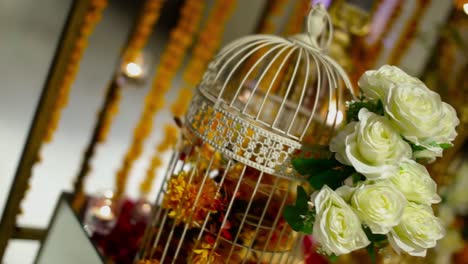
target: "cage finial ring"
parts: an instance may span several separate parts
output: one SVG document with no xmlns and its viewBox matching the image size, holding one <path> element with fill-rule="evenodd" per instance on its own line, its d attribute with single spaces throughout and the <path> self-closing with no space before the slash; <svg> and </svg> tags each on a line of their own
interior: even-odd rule
<svg viewBox="0 0 468 264">
<path fill-rule="evenodd" d="M 331 45 L 333 33 L 333 29 L 331 19 L 323 4 L 320 3 L 312 7 L 308 15 L 307 22 L 307 32 L 311 43 L 314 47 L 319 49 L 326 50 Z"/>
</svg>

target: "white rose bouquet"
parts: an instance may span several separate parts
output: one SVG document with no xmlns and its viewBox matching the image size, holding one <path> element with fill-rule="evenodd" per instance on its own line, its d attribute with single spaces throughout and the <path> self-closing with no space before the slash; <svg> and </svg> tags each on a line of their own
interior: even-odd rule
<svg viewBox="0 0 468 264">
<path fill-rule="evenodd" d="M 445 233 L 442 223 L 433 213 L 431 205 L 441 201 L 437 191 L 437 186 L 421 162 L 433 162 L 437 157 L 441 157 L 443 150 L 451 146 L 457 134 L 455 128 L 459 123 L 455 110 L 449 105 L 442 101 L 437 93 L 431 91 L 418 79 L 410 76 L 397 67 L 386 65 L 377 70 L 367 71 L 358 82 L 362 94 L 359 100 L 348 102 L 347 117 L 347 124 L 330 142 L 330 157 L 324 159 L 310 158 L 293 158 L 293 165 L 299 174 L 308 176 L 308 181 L 312 188 L 299 187 L 296 203 L 285 208 L 284 217 L 294 230 L 312 235 L 320 245 L 320 251 L 331 257 L 342 255 L 361 248 L 367 248 L 371 257 L 375 259 L 375 250 L 389 243 L 398 253 L 405 252 L 414 256 L 425 256 L 428 248 L 435 247 L 437 240 L 441 239 Z M 316 190 L 308 195 L 306 189 Z"/>
</svg>

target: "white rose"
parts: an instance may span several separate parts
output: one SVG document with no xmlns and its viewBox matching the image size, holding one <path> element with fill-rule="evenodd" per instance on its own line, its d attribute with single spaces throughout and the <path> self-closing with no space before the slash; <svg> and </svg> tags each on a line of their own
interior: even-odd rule
<svg viewBox="0 0 468 264">
<path fill-rule="evenodd" d="M 435 161 L 437 157 L 442 157 L 443 155 L 443 149 L 439 147 L 432 147 L 429 149 L 418 150 L 414 152 L 413 153 L 413 157 L 415 160 L 422 161 L 425 163 L 431 163 Z"/>
<path fill-rule="evenodd" d="M 385 180 L 374 184 L 363 184 L 357 187 L 351 199 L 351 204 L 364 224 L 368 226 L 374 234 L 387 234 L 391 229 L 399 223 L 406 205 L 407 201 L 402 193 L 398 190 L 389 182 Z"/>
<path fill-rule="evenodd" d="M 335 190 L 335 194 L 336 193 L 341 197 L 348 203 L 350 202 L 352 195 L 353 195 L 356 188 L 357 187 L 351 187 L 347 185 L 343 185 Z"/>
<path fill-rule="evenodd" d="M 446 234 L 442 223 L 439 218 L 435 217 L 431 207 L 424 205 L 408 202 L 403 214 L 402 218 L 399 224 L 392 229 L 388 236 L 390 244 L 398 253 L 404 251 L 413 256 L 419 256 L 424 257 L 428 248 L 432 248 L 436 245 L 436 241 L 440 239 Z"/>
<path fill-rule="evenodd" d="M 439 132 L 431 138 L 425 140 L 431 143 L 431 148 L 413 152 L 413 157 L 416 159 L 424 159 L 429 163 L 434 161 L 438 157 L 442 157 L 443 149 L 436 145 L 442 144 L 446 144 L 451 145 L 453 140 L 456 138 L 457 134 L 455 127 L 459 125 L 460 121 L 457 116 L 455 109 L 450 105 L 442 101 L 442 116 L 438 126 L 440 128 L 440 132 Z"/>
<path fill-rule="evenodd" d="M 441 199 L 437 193 L 437 185 L 431 177 L 428 172 L 426 168 L 422 165 L 410 159 L 407 159 L 402 161 L 399 165 L 399 170 L 394 176 L 390 177 L 390 181 L 403 193 L 408 200 L 414 202 L 427 205 L 431 205 L 433 203 L 437 203 L 441 201 Z"/>
<path fill-rule="evenodd" d="M 456 138 L 457 134 L 455 127 L 459 125 L 460 121 L 457 116 L 455 109 L 450 105 L 442 101 L 442 110 L 443 116 L 439 125 L 441 128 L 441 132 L 434 136 L 434 140 L 438 145 L 443 143 L 450 144 Z"/>
<path fill-rule="evenodd" d="M 424 147 L 432 151 L 437 151 L 441 147 L 434 145 L 436 139 L 448 131 L 449 129 L 440 125 L 445 122 L 444 117 L 448 116 L 448 108 L 444 106 L 438 94 L 429 90 L 423 86 L 412 84 L 407 84 L 390 88 L 383 103 L 385 112 L 393 126 L 400 132 L 402 136 L 416 145 Z M 453 122 L 451 120 L 446 122 Z"/>
<path fill-rule="evenodd" d="M 345 154 L 346 146 L 345 141 L 346 143 L 346 137 L 353 133 L 354 133 L 356 127 L 358 123 L 356 122 L 350 122 L 350 123 L 346 125 L 343 129 L 339 131 L 337 135 L 331 140 L 329 148 L 330 148 L 330 151 L 335 152 L 335 157 L 340 163 L 348 165 L 351 165 L 350 161 L 347 159 Z"/>
<path fill-rule="evenodd" d="M 321 246 L 322 250 L 328 254 L 333 254 L 337 255 L 346 254 L 352 251 L 365 247 L 371 243 L 362 229 L 361 222 L 350 206 L 336 193 L 327 186 L 325 184 L 315 197 L 314 202 L 316 210 L 316 217 L 313 230 L 313 236 Z"/>
<path fill-rule="evenodd" d="M 397 85 L 408 83 L 417 84 L 423 84 L 420 80 L 409 75 L 397 67 L 389 65 L 384 65 L 377 70 L 373 70 L 367 71 L 363 74 L 358 82 L 359 87 L 361 88 L 367 98 L 373 100 L 382 99 L 386 96 L 387 92 L 392 86 Z"/>
<path fill-rule="evenodd" d="M 330 150 L 336 153 L 335 157 L 339 161 L 344 164 L 353 166 L 358 172 L 363 174 L 369 179 L 377 179 L 389 177 L 395 173 L 397 169 L 397 165 L 402 158 L 410 158 L 412 154 L 411 148 L 392 127 L 387 118 L 375 114 L 364 108 L 358 113 L 359 122 L 351 122 L 345 129 L 332 139 L 330 146 Z"/>
</svg>

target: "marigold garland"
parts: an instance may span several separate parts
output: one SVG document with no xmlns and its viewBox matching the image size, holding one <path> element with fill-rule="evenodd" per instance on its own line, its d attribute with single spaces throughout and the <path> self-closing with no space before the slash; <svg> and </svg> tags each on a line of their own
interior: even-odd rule
<svg viewBox="0 0 468 264">
<path fill-rule="evenodd" d="M 75 196 L 72 203 L 73 208 L 79 210 L 84 204 L 86 200 L 84 192 L 84 182 L 87 175 L 91 168 L 90 162 L 94 154 L 97 145 L 106 141 L 114 117 L 119 110 L 119 105 L 121 98 L 121 76 L 120 72 L 115 73 L 106 93 L 104 104 L 101 108 L 95 129 L 93 133 L 97 133 L 96 141 L 91 140 L 85 152 L 82 166 L 74 182 L 74 192 Z M 159 17 L 160 10 L 163 2 L 162 0 L 147 0 L 144 4 L 137 20 L 128 38 L 127 43 L 121 55 L 121 59 L 124 64 L 134 60 L 145 46 L 150 35 L 153 27 Z"/>
<path fill-rule="evenodd" d="M 290 17 L 287 26 L 286 24 L 285 35 L 288 35 L 287 36 L 300 33 L 302 31 L 303 23 L 309 9 L 310 1 L 308 0 L 298 0 Z"/>
<path fill-rule="evenodd" d="M 182 88 L 176 100 L 171 107 L 171 111 L 174 116 L 182 116 L 185 112 L 191 99 L 193 87 L 199 83 L 208 64 L 214 55 L 220 44 L 226 23 L 235 8 L 236 0 L 218 0 L 212 10 L 200 34 L 196 45 L 194 48 L 193 55 L 183 75 L 183 79 L 185 83 L 184 88 Z"/>
<path fill-rule="evenodd" d="M 216 182 L 210 178 L 203 179 L 203 173 L 201 177 L 197 171 L 183 172 L 171 178 L 168 183 L 167 192 L 162 203 L 162 207 L 169 210 L 168 216 L 173 219 L 177 223 L 185 223 L 192 227 L 196 226 L 200 227 L 208 214 L 209 213 L 216 213 L 220 206 L 220 196 Z M 191 175 L 193 172 L 195 175 Z"/>
<path fill-rule="evenodd" d="M 121 98 L 121 91 L 120 87 L 116 87 L 115 95 L 109 103 L 107 110 L 104 115 L 103 119 L 103 123 L 97 139 L 97 142 L 101 143 L 105 142 L 109 133 L 112 123 L 114 116 L 118 113 L 119 109 L 119 105 Z"/>
<path fill-rule="evenodd" d="M 150 165 L 146 173 L 146 176 L 140 185 L 140 192 L 145 195 L 150 192 L 155 178 L 156 172 L 155 174 L 156 169 L 162 165 L 162 161 L 159 155 L 154 155 L 151 160 Z M 174 126 L 169 124 L 165 126 L 164 133 L 165 137 L 157 147 L 156 149 L 156 153 L 161 153 L 171 148 L 176 144 L 178 136 L 178 129 Z"/>
<path fill-rule="evenodd" d="M 125 65 L 136 60 L 147 43 L 152 31 L 154 25 L 158 20 L 160 16 L 160 12 L 163 5 L 163 0 L 147 0 L 144 4 L 139 17 L 135 25 L 134 30 L 129 38 L 128 43 L 123 53 L 122 63 Z M 102 143 L 106 140 L 113 118 L 117 114 L 121 96 L 120 87 L 118 87 L 115 96 L 110 104 L 105 116 L 103 126 L 99 134 L 98 141 Z"/>
<path fill-rule="evenodd" d="M 271 1 L 267 1 L 267 9 L 266 7 L 265 13 L 259 26 L 257 30 L 258 33 L 269 34 L 274 33 L 275 31 L 275 26 L 273 22 L 274 19 L 282 14 L 286 5 L 289 2 L 286 0 L 269 0 Z"/>
<path fill-rule="evenodd" d="M 403 1 L 398 1 L 398 2 L 393 10 L 391 15 L 384 27 L 384 30 L 375 41 L 373 45 L 368 46 L 363 37 L 357 40 L 357 45 L 352 45 L 351 50 L 351 59 L 353 62 L 353 67 L 352 72 L 350 76 L 352 83 L 356 83 L 361 75 L 369 68 L 374 67 L 381 51 L 384 47 L 383 40 L 388 34 L 393 27 L 398 18 L 400 17 L 403 5 Z M 375 10 L 379 7 L 377 5 L 373 13 L 375 15 Z"/>
<path fill-rule="evenodd" d="M 106 0 L 92 0 L 89 4 L 82 26 L 78 31 L 78 36 L 74 46 L 72 49 L 70 59 L 66 66 L 65 73 L 61 81 L 58 93 L 57 101 L 55 103 L 54 109 L 52 113 L 44 139 L 45 142 L 49 142 L 53 140 L 53 135 L 57 128 L 61 115 L 61 111 L 68 103 L 68 98 L 71 87 L 76 77 L 80 65 L 80 61 L 84 53 L 84 51 L 88 43 L 88 39 L 97 24 L 101 19 L 103 10 L 107 7 L 108 1 Z"/>
<path fill-rule="evenodd" d="M 133 138 L 130 146 L 125 155 L 122 165 L 116 175 L 116 194 L 119 196 L 124 192 L 128 177 L 129 172 L 135 160 L 141 155 L 143 147 L 143 143 L 152 131 L 152 120 L 157 111 L 161 109 L 164 105 L 164 95 L 170 88 L 172 80 L 183 61 L 187 49 L 191 44 L 193 40 L 193 36 L 197 30 L 203 14 L 204 2 L 196 0 L 187 0 L 184 4 L 181 10 L 181 17 L 175 29 L 171 31 L 168 45 L 162 56 L 154 77 L 152 86 L 145 99 L 145 103 L 143 111 L 133 133 Z"/>
<path fill-rule="evenodd" d="M 284 0 L 271 0 L 267 1 L 265 9 L 262 15 L 260 23 L 257 28 L 255 33 L 264 34 L 271 34 L 276 32 L 277 30 L 273 21 L 276 17 L 281 15 L 284 11 L 285 6 L 288 1 Z M 267 47 L 260 49 L 251 56 L 245 66 L 243 70 L 245 75 L 249 70 L 260 57 L 266 52 Z M 259 72 L 257 68 L 252 74 L 252 76 Z M 273 65 L 273 69 L 278 67 L 278 65 Z M 262 89 L 263 85 L 260 85 L 260 89 Z M 272 79 L 268 77 L 264 79 Z"/>
<path fill-rule="evenodd" d="M 260 81 L 259 88 L 265 92 L 271 84 L 271 92 L 274 93 L 277 91 L 284 79 L 285 72 L 289 66 L 282 67 L 279 74 L 276 75 L 278 69 L 289 51 L 285 51 L 274 62 L 267 72 L 264 78 Z M 309 1 L 305 0 L 298 0 L 293 10 L 285 28 L 284 33 L 287 36 L 296 34 L 301 32 L 304 20 L 308 11 Z M 272 8 L 267 14 L 262 23 L 259 30 L 259 33 L 274 33 L 273 24 L 271 20 L 276 16 L 281 14 L 285 4 L 280 1 L 271 2 Z M 253 54 L 250 58 L 244 69 L 245 75 L 253 66 L 265 53 L 270 48 L 264 47 Z M 258 70 L 260 70 L 263 65 L 259 65 L 251 74 L 251 76 L 258 74 Z M 272 79 L 276 76 L 276 79 Z"/>
<path fill-rule="evenodd" d="M 402 57 L 410 46 L 415 38 L 418 31 L 418 24 L 422 18 L 430 4 L 431 0 L 417 0 L 416 3 L 416 10 L 409 20 L 403 32 L 400 36 L 397 43 L 395 45 L 391 55 L 389 59 L 389 63 L 394 65 L 398 65 Z"/>
<path fill-rule="evenodd" d="M 144 5 L 142 11 L 142 15 L 138 18 L 137 25 L 137 29 L 135 33 L 131 36 L 124 54 L 123 63 L 126 64 L 135 61 L 145 46 L 151 33 L 152 29 L 154 25 L 160 17 L 160 12 L 164 2 L 163 0 L 147 0 Z"/>
<path fill-rule="evenodd" d="M 180 91 L 176 100 L 171 106 L 171 113 L 175 116 L 180 117 L 185 113 L 192 96 L 192 89 L 199 83 L 208 64 L 214 55 L 220 44 L 226 23 L 235 8 L 236 0 L 217 0 L 206 21 L 203 30 L 200 34 L 196 45 L 195 45 L 192 57 L 188 65 L 183 74 L 184 86 Z M 160 155 L 174 146 L 177 140 L 177 130 L 173 125 L 169 130 L 167 124 L 163 140 L 158 146 L 156 152 L 154 153 L 145 177 L 140 186 L 141 193 L 145 195 L 150 192 L 155 178 L 155 170 L 162 165 Z"/>
<path fill-rule="evenodd" d="M 279 70 L 279 68 L 286 57 L 289 51 L 290 50 L 286 50 L 274 61 L 272 65 L 267 72 L 265 76 L 260 82 L 259 86 L 261 90 L 265 92 L 271 85 L 271 92 L 275 93 L 283 86 L 287 84 L 284 81 L 287 76 L 286 75 L 290 67 L 288 62 L 293 58 L 290 57 L 283 66 Z M 302 27 L 308 11 L 309 1 L 304 0 L 297 1 L 293 11 L 291 14 L 284 31 L 284 35 L 288 36 L 300 33 L 302 31 Z M 248 69 L 253 66 L 253 64 L 270 48 L 266 47 L 261 49 L 252 56 L 247 68 Z M 257 67 L 253 74 L 257 74 L 257 71 L 262 67 Z M 279 73 L 277 75 L 278 69 Z"/>
<path fill-rule="evenodd" d="M 219 47 L 220 46 L 226 23 L 231 16 L 236 6 L 236 0 L 218 0 L 212 10 L 204 26 L 203 30 L 200 34 L 197 44 L 194 49 L 193 56 L 184 73 L 183 78 L 187 85 L 192 86 L 197 85 L 200 81 L 203 74 L 209 62 L 212 58 Z"/>
</svg>

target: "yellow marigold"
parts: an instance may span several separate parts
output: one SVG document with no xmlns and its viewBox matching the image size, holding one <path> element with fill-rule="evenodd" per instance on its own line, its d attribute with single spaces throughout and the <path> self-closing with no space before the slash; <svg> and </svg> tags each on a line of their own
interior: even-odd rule
<svg viewBox="0 0 468 264">
<path fill-rule="evenodd" d="M 190 174 L 193 172 L 182 172 L 178 175 L 173 177 L 169 180 L 167 192 L 164 198 L 162 206 L 166 209 L 169 209 L 169 217 L 173 218 L 178 223 L 189 223 L 189 227 L 200 227 L 208 213 L 215 213 L 220 206 L 219 194 L 217 191 L 218 188 L 216 182 L 210 178 L 207 177 L 202 187 L 203 179 L 196 172 L 191 182 L 189 184 Z M 198 195 L 199 196 L 196 205 L 195 204 Z"/>
<path fill-rule="evenodd" d="M 197 150 L 199 151 L 201 156 L 201 160 L 199 161 L 198 168 L 202 170 L 203 170 L 207 169 L 210 164 L 209 163 L 212 157 L 213 157 L 213 162 L 210 167 L 211 171 L 213 169 L 219 168 L 221 165 L 222 160 L 222 156 L 220 152 L 218 152 L 210 145 L 206 143 L 205 143 Z"/>
<path fill-rule="evenodd" d="M 193 257 L 190 261 L 190 263 L 195 264 L 197 264 L 212 263 L 215 258 L 220 256 L 215 251 L 210 258 L 210 253 L 212 249 L 212 245 L 209 244 L 203 241 L 201 245 L 198 249 L 194 249 L 193 252 L 194 253 Z"/>
<path fill-rule="evenodd" d="M 218 252 L 216 250 L 213 250 L 213 248 L 214 241 L 211 241 L 215 238 L 211 238 L 207 241 L 205 237 L 205 241 L 201 242 L 200 246 L 193 250 L 193 254 L 189 260 L 187 261 L 191 264 L 203 264 L 207 263 L 218 264 L 224 264 L 225 262 L 224 256 L 223 256 Z M 213 251 L 211 254 L 212 249 Z"/>
<path fill-rule="evenodd" d="M 155 259 L 150 259 L 152 260 L 140 260 L 139 259 L 138 264 L 157 264 L 161 263 L 159 261 Z"/>
</svg>

